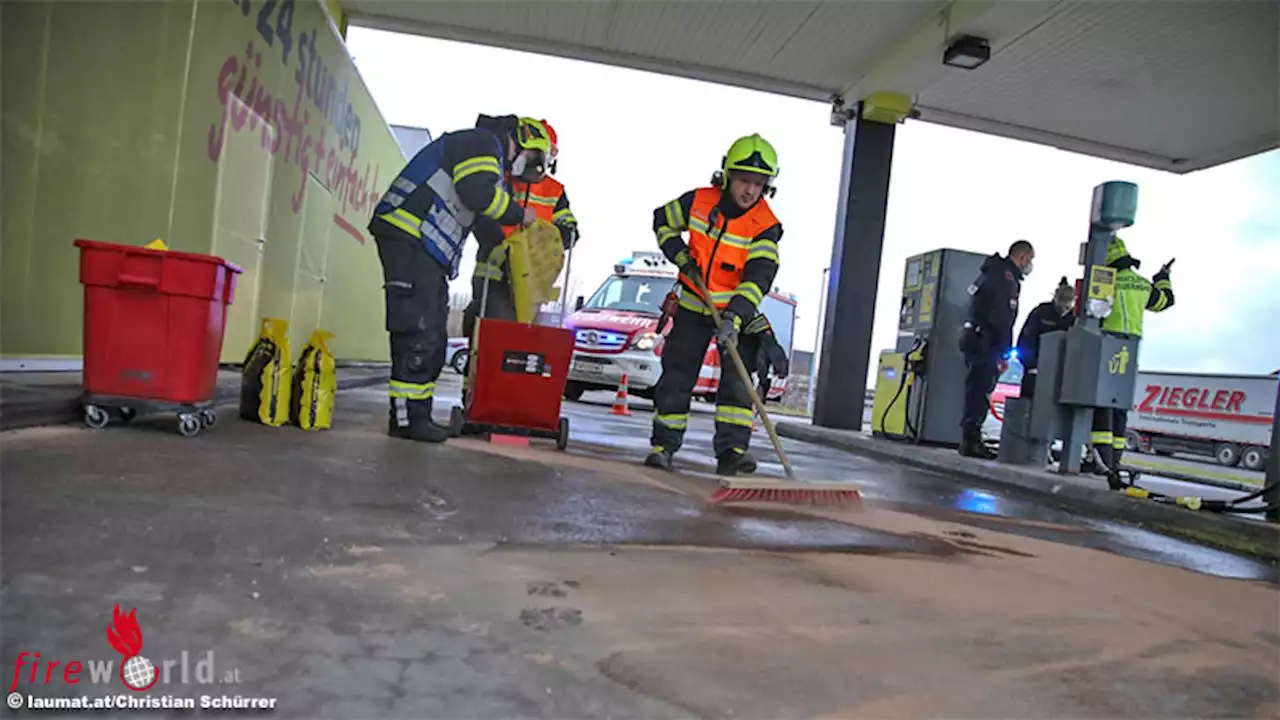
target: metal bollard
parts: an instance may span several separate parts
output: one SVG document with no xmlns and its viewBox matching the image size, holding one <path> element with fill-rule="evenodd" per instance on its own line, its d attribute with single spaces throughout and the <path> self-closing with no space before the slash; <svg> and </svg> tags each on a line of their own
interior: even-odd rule
<svg viewBox="0 0 1280 720">
<path fill-rule="evenodd" d="M 1002 463 L 1017 465 L 1043 465 L 1046 454 L 1046 442 L 1033 436 L 1039 433 L 1033 431 L 1031 419 L 1032 400 L 1025 398 L 1007 398 L 1004 405 L 1004 415 L 997 460 Z"/>
</svg>

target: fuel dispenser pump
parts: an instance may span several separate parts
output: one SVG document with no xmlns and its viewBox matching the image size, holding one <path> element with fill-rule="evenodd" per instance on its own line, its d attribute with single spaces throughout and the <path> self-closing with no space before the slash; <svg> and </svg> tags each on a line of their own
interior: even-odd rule
<svg viewBox="0 0 1280 720">
<path fill-rule="evenodd" d="M 963 409 L 963 388 L 966 365 L 959 347 L 960 332 L 967 317 L 969 300 L 968 287 L 978 275 L 985 255 L 951 249 L 940 249 L 908 258 L 905 267 L 896 346 L 880 353 L 872 409 L 872 433 L 877 436 L 923 444 L 958 447 L 961 439 L 960 420 Z"/>
</svg>

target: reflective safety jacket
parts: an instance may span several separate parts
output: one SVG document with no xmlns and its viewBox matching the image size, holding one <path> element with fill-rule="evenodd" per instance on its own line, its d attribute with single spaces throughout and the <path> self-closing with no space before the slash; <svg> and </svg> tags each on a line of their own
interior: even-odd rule
<svg viewBox="0 0 1280 720">
<path fill-rule="evenodd" d="M 699 267 L 715 308 L 730 310 L 745 320 L 753 317 L 766 292 L 771 288 L 778 269 L 778 243 L 782 236 L 782 226 L 763 197 L 745 212 L 726 194 L 716 187 L 705 187 L 685 194 L 654 211 L 654 231 L 664 255 L 674 263 L 680 252 L 687 251 Z M 710 314 L 705 299 L 682 274 L 680 306 L 701 314 Z M 690 240 L 685 244 L 680 234 L 688 230 Z"/>
<path fill-rule="evenodd" d="M 532 208 L 538 217 L 550 221 L 559 228 L 566 250 L 575 245 L 578 237 L 576 218 L 570 209 L 564 187 L 558 180 L 548 176 L 534 184 L 517 179 L 510 179 L 511 193 L 515 203 L 522 208 Z M 479 246 L 474 277 L 498 281 L 504 280 L 504 269 L 507 258 L 506 247 L 501 243 L 521 228 L 517 226 L 503 226 L 481 220 L 476 225 L 475 232 Z"/>
<path fill-rule="evenodd" d="M 504 225 L 518 225 L 524 216 L 522 211 L 500 182 L 505 173 L 505 150 L 502 138 L 489 130 L 476 128 L 447 133 L 420 150 L 407 164 L 377 204 L 368 228 L 376 237 L 401 235 L 420 241 L 430 256 L 448 270 L 450 279 L 457 277 L 464 244 L 479 214 Z"/>
<path fill-rule="evenodd" d="M 1167 272 L 1161 271 L 1154 276 L 1154 285 L 1133 270 L 1133 260 L 1126 255 L 1108 264 L 1116 269 L 1116 296 L 1110 312 L 1101 322 L 1102 330 L 1109 333 L 1127 335 L 1141 338 L 1143 333 L 1143 319 L 1144 311 L 1162 312 L 1174 305 L 1174 296 Z"/>
</svg>

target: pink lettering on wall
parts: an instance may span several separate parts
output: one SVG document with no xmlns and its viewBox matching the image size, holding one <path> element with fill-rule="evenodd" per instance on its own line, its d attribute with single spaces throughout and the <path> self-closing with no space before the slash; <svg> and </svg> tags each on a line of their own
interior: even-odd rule
<svg viewBox="0 0 1280 720">
<path fill-rule="evenodd" d="M 366 215 L 381 195 L 378 185 L 380 169 L 375 163 L 359 161 L 358 128 L 354 134 L 349 129 L 360 125 L 352 110 L 343 115 L 316 113 L 317 128 L 312 127 L 313 115 L 303 102 L 306 96 L 307 76 L 296 75 L 296 91 L 291 103 L 274 95 L 259 81 L 258 72 L 262 64 L 262 52 L 251 41 L 242 55 L 230 54 L 221 66 L 216 82 L 216 91 L 220 107 L 220 118 L 209 127 L 207 152 L 210 160 L 216 163 L 221 160 L 228 133 L 258 133 L 260 149 L 274 157 L 279 157 L 300 169 L 300 182 L 290 197 L 292 211 L 296 214 L 302 209 L 309 174 L 315 174 L 330 190 L 340 205 L 334 216 L 335 223 L 359 242 L 365 243 L 365 234 L 342 217 L 349 213 Z M 343 126 L 330 131 L 330 117 L 343 117 Z"/>
</svg>

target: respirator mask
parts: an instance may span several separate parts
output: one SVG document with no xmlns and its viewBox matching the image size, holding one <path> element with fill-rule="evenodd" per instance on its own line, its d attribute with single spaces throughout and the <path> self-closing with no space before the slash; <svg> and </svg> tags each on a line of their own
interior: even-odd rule
<svg viewBox="0 0 1280 720">
<path fill-rule="evenodd" d="M 512 164 L 511 175 L 532 183 L 537 182 L 545 178 L 547 173 L 547 165 L 544 153 L 539 152 L 521 151 L 517 155 Z"/>
</svg>

